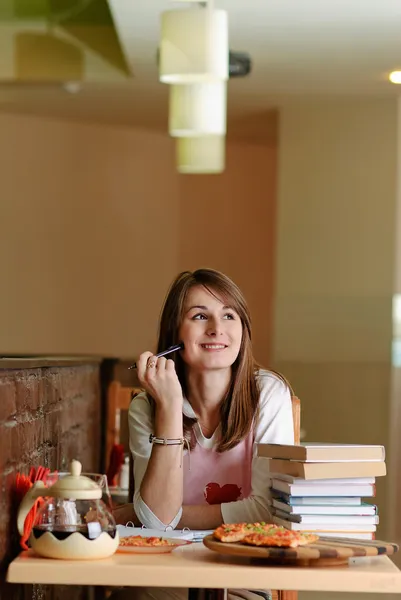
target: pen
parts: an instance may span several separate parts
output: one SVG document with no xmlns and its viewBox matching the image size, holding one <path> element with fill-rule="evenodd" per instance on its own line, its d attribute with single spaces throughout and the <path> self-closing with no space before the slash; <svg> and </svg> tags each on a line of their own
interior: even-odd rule
<svg viewBox="0 0 401 600">
<path fill-rule="evenodd" d="M 163 351 L 156 354 L 155 357 L 157 358 L 165 356 L 171 353 L 175 352 L 184 348 L 184 344 L 182 342 L 180 343 L 172 346 Z M 135 362 L 134 364 L 127 368 L 129 369 L 133 369 L 137 368 L 137 363 Z"/>
</svg>

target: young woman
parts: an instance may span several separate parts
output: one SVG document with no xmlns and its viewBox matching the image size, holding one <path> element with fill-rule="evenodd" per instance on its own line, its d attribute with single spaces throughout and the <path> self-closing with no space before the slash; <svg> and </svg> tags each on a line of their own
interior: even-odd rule
<svg viewBox="0 0 401 600">
<path fill-rule="evenodd" d="M 269 474 L 266 459 L 256 457 L 256 444 L 262 442 L 294 444 L 294 435 L 290 391 L 285 381 L 278 374 L 259 368 L 252 354 L 250 315 L 244 298 L 238 287 L 225 274 L 209 269 L 201 269 L 194 272 L 183 272 L 174 281 L 166 298 L 160 322 L 158 352 L 180 342 L 184 343 L 184 349 L 170 358 L 158 358 L 150 352 L 144 352 L 137 362 L 139 380 L 145 391 L 134 399 L 129 410 L 130 447 L 134 460 L 134 511 L 140 522 L 148 528 L 162 529 L 171 528 L 212 529 L 223 523 L 269 521 Z M 177 588 L 165 590 L 160 588 L 132 589 L 119 592 L 117 599 L 188 599 L 188 590 Z M 229 600 L 270 598 L 268 591 L 229 590 Z"/>
<path fill-rule="evenodd" d="M 194 272 L 182 272 L 174 281 L 168 293 L 161 316 L 158 346 L 158 352 L 182 341 L 184 349 L 170 358 L 157 358 L 150 352 L 144 352 L 137 362 L 139 379 L 145 391 L 132 402 L 129 413 L 130 445 L 134 460 L 134 477 L 135 481 L 134 510 L 140 522 L 149 528 L 186 527 L 193 529 L 213 529 L 222 523 L 269 521 L 269 476 L 266 459 L 256 457 L 256 444 L 262 442 L 293 444 L 294 437 L 290 391 L 285 381 L 275 373 L 258 368 L 252 353 L 250 315 L 244 298 L 238 287 L 225 274 L 209 269 L 201 269 Z M 155 443 L 159 439 L 168 439 L 168 444 Z"/>
</svg>

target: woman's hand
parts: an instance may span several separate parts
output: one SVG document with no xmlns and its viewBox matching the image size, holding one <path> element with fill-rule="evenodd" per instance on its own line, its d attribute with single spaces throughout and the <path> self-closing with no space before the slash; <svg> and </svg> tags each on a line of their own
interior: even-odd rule
<svg viewBox="0 0 401 600">
<path fill-rule="evenodd" d="M 157 358 L 150 352 L 145 352 L 139 356 L 137 363 L 137 371 L 139 380 L 141 384 L 145 389 L 154 399 L 158 407 L 177 405 L 182 406 L 183 398 L 183 393 L 175 368 L 175 363 L 171 360 L 163 357 Z"/>
</svg>

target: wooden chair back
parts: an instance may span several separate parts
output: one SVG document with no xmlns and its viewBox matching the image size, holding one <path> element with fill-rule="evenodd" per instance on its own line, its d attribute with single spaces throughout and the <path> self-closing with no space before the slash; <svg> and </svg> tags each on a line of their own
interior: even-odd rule
<svg viewBox="0 0 401 600">
<path fill-rule="evenodd" d="M 301 406 L 300 399 L 295 396 L 291 396 L 292 406 L 292 410 L 294 430 L 294 441 L 295 445 L 300 445 L 300 431 L 301 427 L 300 422 L 301 416 L 300 412 L 301 410 Z"/>
<path fill-rule="evenodd" d="M 122 429 L 128 432 L 127 426 L 121 427 L 121 415 L 122 411 L 128 412 L 131 400 L 142 391 L 140 388 L 122 386 L 120 382 L 116 381 L 112 381 L 109 386 L 107 396 L 106 436 L 105 460 L 105 464 L 108 465 L 110 457 L 110 453 L 113 445 L 122 443 L 121 436 Z M 128 445 L 128 440 L 124 440 L 124 445 Z"/>
</svg>

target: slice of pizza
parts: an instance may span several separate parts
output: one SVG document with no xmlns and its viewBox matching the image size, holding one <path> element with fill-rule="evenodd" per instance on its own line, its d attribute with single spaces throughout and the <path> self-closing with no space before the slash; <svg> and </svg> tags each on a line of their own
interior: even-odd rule
<svg viewBox="0 0 401 600">
<path fill-rule="evenodd" d="M 245 523 L 223 524 L 215 530 L 213 534 L 215 538 L 222 542 L 231 543 L 242 541 L 245 537 L 251 533 L 268 531 L 272 528 L 277 528 L 277 526 L 273 524 L 267 524 L 263 522 L 258 523 Z"/>
<path fill-rule="evenodd" d="M 247 545 L 260 546 L 283 547 L 294 548 L 314 543 L 319 539 L 319 536 L 313 534 L 309 534 L 301 532 L 288 530 L 282 527 L 277 527 L 265 532 L 253 532 L 243 538 L 242 542 Z"/>
<path fill-rule="evenodd" d="M 169 541 L 160 537 L 148 537 L 138 535 L 134 536 L 130 536 L 124 537 L 120 539 L 120 546 L 127 547 L 153 547 L 168 546 L 173 545 Z"/>
</svg>

